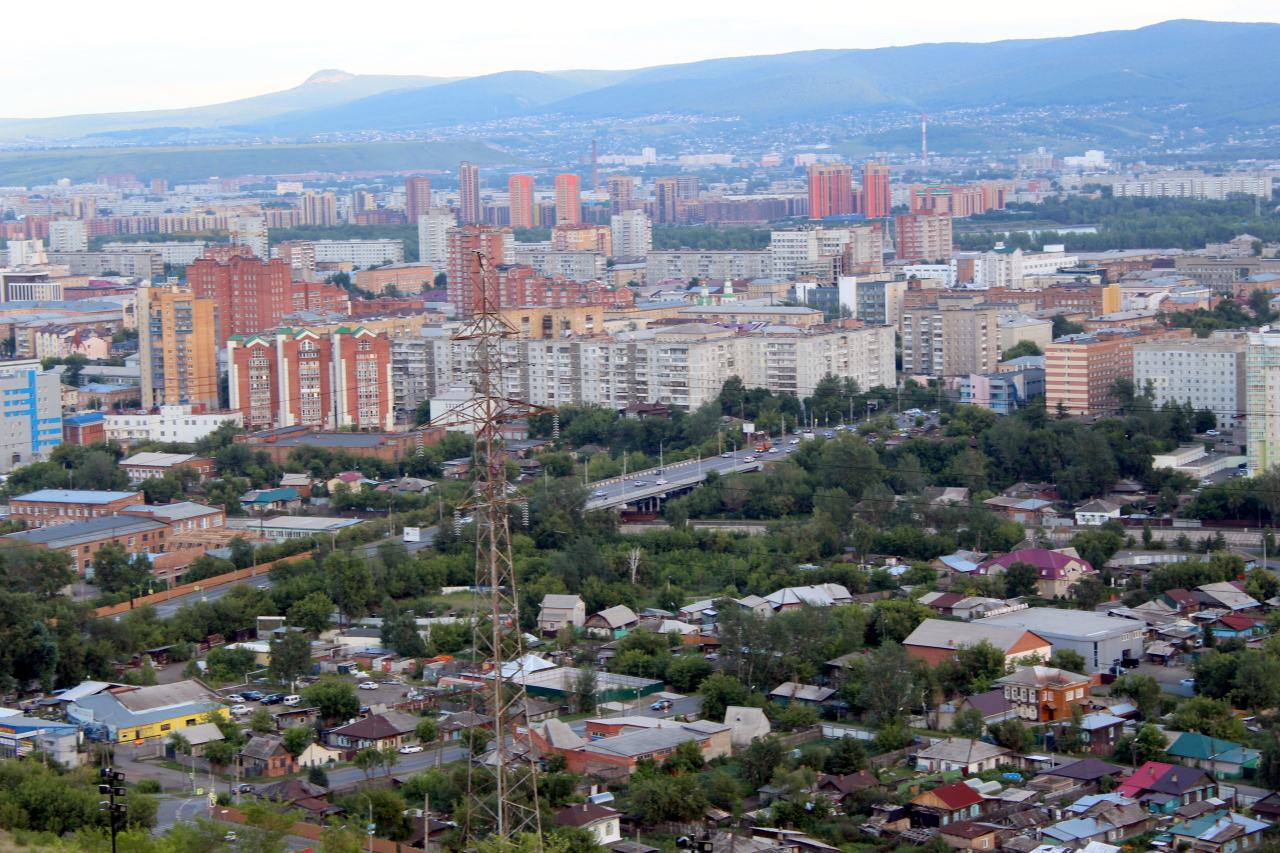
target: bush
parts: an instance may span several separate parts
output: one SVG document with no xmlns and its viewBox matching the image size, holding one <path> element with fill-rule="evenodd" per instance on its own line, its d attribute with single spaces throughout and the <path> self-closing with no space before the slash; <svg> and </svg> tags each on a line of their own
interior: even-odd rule
<svg viewBox="0 0 1280 853">
<path fill-rule="evenodd" d="M 158 794 L 162 793 L 162 787 L 160 781 L 149 778 L 140 780 L 136 784 L 134 789 L 137 793 L 150 794 Z"/>
</svg>

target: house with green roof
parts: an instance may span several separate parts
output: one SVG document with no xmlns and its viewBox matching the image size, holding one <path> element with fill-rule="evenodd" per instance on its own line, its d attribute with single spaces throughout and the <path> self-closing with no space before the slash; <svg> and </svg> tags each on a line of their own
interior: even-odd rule
<svg viewBox="0 0 1280 853">
<path fill-rule="evenodd" d="M 1174 741 L 1166 751 L 1168 755 L 1183 764 L 1212 772 L 1220 778 L 1253 778 L 1261 752 L 1233 742 L 1223 740 L 1192 732 L 1165 732 Z"/>
</svg>

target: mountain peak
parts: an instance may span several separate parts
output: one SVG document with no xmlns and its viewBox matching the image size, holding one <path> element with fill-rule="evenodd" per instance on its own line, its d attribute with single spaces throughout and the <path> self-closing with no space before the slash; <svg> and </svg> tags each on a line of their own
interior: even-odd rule
<svg viewBox="0 0 1280 853">
<path fill-rule="evenodd" d="M 305 80 L 303 85 L 318 83 L 334 83 L 354 79 L 354 75 L 344 71 L 336 69 L 325 69 L 315 73 Z"/>
</svg>

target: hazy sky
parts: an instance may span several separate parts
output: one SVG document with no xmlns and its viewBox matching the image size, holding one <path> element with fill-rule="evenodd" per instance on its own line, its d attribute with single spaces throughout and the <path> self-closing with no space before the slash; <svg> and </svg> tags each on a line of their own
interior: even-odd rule
<svg viewBox="0 0 1280 853">
<path fill-rule="evenodd" d="M 176 4 L 169 0 L 127 0 L 115 4 L 70 0 L 52 7 L 24 2 L 5 9 L 6 44 L 0 58 L 0 117 L 29 117 L 197 106 L 289 88 L 324 67 L 352 72 L 467 76 L 511 69 L 626 68 L 710 58 L 821 48 L 873 47 L 944 41 L 979 41 L 1060 36 L 1141 26 L 1175 18 L 1280 22 L 1280 3 L 1275 0 L 1075 0 L 1065 3 L 1030 3 L 1012 0 L 880 2 L 823 0 L 792 4 L 709 0 L 655 0 L 626 4 L 570 0 L 548 3 L 502 0 L 481 3 L 390 0 L 367 4 L 321 0 L 305 4 L 267 0 L 238 5 Z"/>
</svg>

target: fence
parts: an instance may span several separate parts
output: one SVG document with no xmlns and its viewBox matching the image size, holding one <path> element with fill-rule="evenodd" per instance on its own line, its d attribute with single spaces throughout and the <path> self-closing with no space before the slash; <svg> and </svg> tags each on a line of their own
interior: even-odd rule
<svg viewBox="0 0 1280 853">
<path fill-rule="evenodd" d="M 274 564 L 290 562 L 311 557 L 314 552 L 306 551 L 298 554 L 221 575 L 174 587 L 114 605 L 97 608 L 95 615 L 100 618 L 114 616 L 128 611 L 137 606 L 160 603 L 215 587 L 231 584 L 267 574 Z"/>
</svg>

